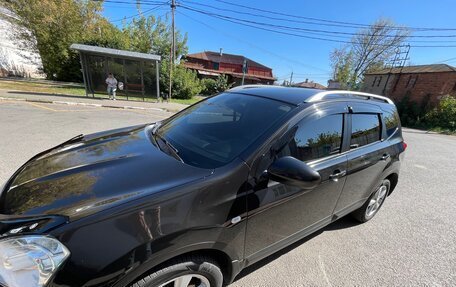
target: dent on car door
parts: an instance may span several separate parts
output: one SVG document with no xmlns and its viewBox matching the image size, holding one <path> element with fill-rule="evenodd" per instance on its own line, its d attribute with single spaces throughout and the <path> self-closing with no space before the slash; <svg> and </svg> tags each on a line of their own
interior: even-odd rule
<svg viewBox="0 0 456 287">
<path fill-rule="evenodd" d="M 389 160 L 388 147 L 388 143 L 382 140 L 384 128 L 381 119 L 380 114 L 374 111 L 370 111 L 363 113 L 355 113 L 350 115 L 349 126 L 351 132 L 350 139 L 350 150 L 347 154 L 348 161 L 347 178 L 345 186 L 336 207 L 335 214 L 341 216 L 351 211 L 364 203 L 371 193 L 380 179 L 380 177 Z"/>
<path fill-rule="evenodd" d="M 331 217 L 345 180 L 346 163 L 346 156 L 341 154 L 344 125 L 344 114 L 333 114 L 322 117 L 318 116 L 306 118 L 289 130 L 282 138 L 274 143 L 269 150 L 257 159 L 252 168 L 253 191 L 248 197 L 248 215 L 245 254 L 249 263 L 254 262 L 330 222 Z M 308 190 L 270 180 L 266 170 L 275 160 L 285 156 L 292 156 L 307 163 L 321 174 L 322 182 L 315 188 Z"/>
</svg>

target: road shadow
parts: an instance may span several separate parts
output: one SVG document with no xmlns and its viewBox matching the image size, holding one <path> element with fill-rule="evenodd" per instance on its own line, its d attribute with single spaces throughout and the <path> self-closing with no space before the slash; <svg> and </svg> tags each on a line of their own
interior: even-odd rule
<svg viewBox="0 0 456 287">
<path fill-rule="evenodd" d="M 100 100 L 107 99 L 107 96 L 106 98 L 98 97 L 92 97 L 72 95 L 70 96 L 66 95 L 62 95 L 50 93 L 38 92 L 18 91 L 7 91 L 7 93 L 12 94 L 30 95 L 43 96 L 50 96 L 58 98 L 73 99 L 77 98 L 80 99 L 91 99 Z"/>
<path fill-rule="evenodd" d="M 403 129 L 402 132 L 404 133 L 421 134 L 440 134 L 440 133 L 429 130 L 411 129 L 410 129 L 406 128 L 408 129 Z"/>
<path fill-rule="evenodd" d="M 315 232 L 308 236 L 288 246 L 265 258 L 242 270 L 240 274 L 235 278 L 233 282 L 235 282 L 265 266 L 284 255 L 310 240 L 326 231 L 332 231 L 354 227 L 361 224 L 349 216 L 346 216 L 330 224 L 324 228 Z"/>
</svg>

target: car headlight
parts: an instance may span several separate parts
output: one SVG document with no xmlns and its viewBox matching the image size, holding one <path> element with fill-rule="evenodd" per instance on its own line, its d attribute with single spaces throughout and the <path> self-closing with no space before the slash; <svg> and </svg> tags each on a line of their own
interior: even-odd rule
<svg viewBox="0 0 456 287">
<path fill-rule="evenodd" d="M 46 236 L 31 235 L 29 236 L 20 236 L 0 240 L 0 283 L 9 287 L 40 287 L 45 286 L 58 269 L 69 256 L 71 254 L 66 247 L 56 239 Z"/>
</svg>

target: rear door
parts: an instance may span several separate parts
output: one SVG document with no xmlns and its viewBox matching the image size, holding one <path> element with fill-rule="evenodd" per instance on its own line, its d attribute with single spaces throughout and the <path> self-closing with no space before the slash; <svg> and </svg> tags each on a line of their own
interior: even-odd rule
<svg viewBox="0 0 456 287">
<path fill-rule="evenodd" d="M 260 155 L 254 164 L 252 170 L 253 191 L 248 198 L 248 217 L 245 252 L 247 260 L 251 263 L 293 242 L 331 222 L 331 217 L 344 184 L 347 161 L 342 151 L 346 126 L 346 115 L 342 107 L 338 112 L 333 109 L 329 112 L 323 109 L 317 110 L 294 125 L 278 140 L 273 142 L 266 152 Z M 292 156 L 307 163 L 321 174 L 322 180 L 319 186 L 311 190 L 305 190 L 267 179 L 266 171 L 273 161 L 284 156 Z"/>
<path fill-rule="evenodd" d="M 382 172 L 390 161 L 390 155 L 388 152 L 388 143 L 385 139 L 385 127 L 382 120 L 382 110 L 376 104 L 355 104 L 351 106 L 352 113 L 348 116 L 348 129 L 350 133 L 349 140 L 349 149 L 347 156 L 348 161 L 346 182 L 335 210 L 335 215 L 342 216 L 363 204 L 374 190 L 376 186 L 381 180 Z"/>
</svg>

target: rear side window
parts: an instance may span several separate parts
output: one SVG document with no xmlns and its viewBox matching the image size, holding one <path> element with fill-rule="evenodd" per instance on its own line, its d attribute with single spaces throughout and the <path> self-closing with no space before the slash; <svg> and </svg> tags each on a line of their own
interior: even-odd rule
<svg viewBox="0 0 456 287">
<path fill-rule="evenodd" d="M 340 153 L 341 149 L 343 129 L 343 114 L 337 114 L 335 115 L 331 115 L 315 120 L 304 120 L 299 124 L 293 137 L 289 143 L 279 152 L 280 156 L 290 155 L 303 161 L 307 161 L 321 158 Z"/>
<path fill-rule="evenodd" d="M 397 112 L 389 111 L 388 112 L 384 112 L 383 116 L 386 128 L 386 133 L 388 138 L 389 137 L 394 134 L 394 133 L 399 126 L 399 122 L 400 122 L 398 113 Z"/>
<path fill-rule="evenodd" d="M 352 127 L 350 144 L 350 148 L 355 148 L 369 144 L 380 140 L 381 133 L 379 117 L 378 114 L 352 114 Z"/>
</svg>

